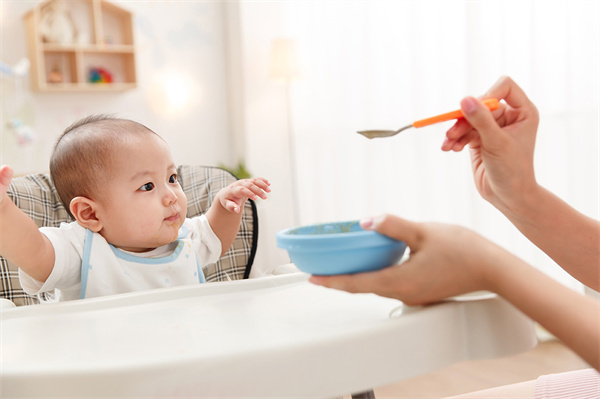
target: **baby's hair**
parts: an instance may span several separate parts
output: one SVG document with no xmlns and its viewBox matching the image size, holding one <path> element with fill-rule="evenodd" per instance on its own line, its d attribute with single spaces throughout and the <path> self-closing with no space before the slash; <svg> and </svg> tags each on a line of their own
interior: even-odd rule
<svg viewBox="0 0 600 399">
<path fill-rule="evenodd" d="M 116 148 L 136 136 L 147 134 L 157 134 L 145 126 L 137 122 L 107 114 L 98 114 L 86 117 L 70 125 L 58 139 L 50 160 L 50 174 L 61 201 L 70 216 L 74 217 L 70 211 L 70 201 L 77 196 L 83 196 L 95 200 L 103 184 L 108 184 L 111 173 Z"/>
</svg>

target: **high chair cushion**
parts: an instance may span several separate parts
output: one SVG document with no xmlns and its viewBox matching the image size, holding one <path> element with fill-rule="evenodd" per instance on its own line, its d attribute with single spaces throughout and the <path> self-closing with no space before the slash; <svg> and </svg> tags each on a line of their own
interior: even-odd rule
<svg viewBox="0 0 600 399">
<path fill-rule="evenodd" d="M 48 174 L 32 174 L 26 176 L 13 178 L 8 191 L 9 196 L 17 206 L 33 219 L 38 227 L 46 226 L 57 227 L 63 222 L 71 222 L 72 220 L 62 205 L 52 182 Z M 244 279 L 249 277 L 256 250 L 258 239 L 258 225 L 256 205 L 252 200 L 248 200 L 244 208 L 240 230 L 230 249 L 215 263 L 204 266 L 203 270 L 207 282 L 213 282 Z M 206 212 L 210 207 L 217 192 L 237 179 L 228 172 L 218 167 L 182 165 L 178 167 L 178 178 L 188 200 L 188 217 L 193 217 Z M 19 283 L 17 267 L 0 256 L 0 298 L 8 299 L 18 306 L 39 303 L 39 299 L 24 292 Z M 43 297 L 51 298 L 51 294 Z"/>
</svg>

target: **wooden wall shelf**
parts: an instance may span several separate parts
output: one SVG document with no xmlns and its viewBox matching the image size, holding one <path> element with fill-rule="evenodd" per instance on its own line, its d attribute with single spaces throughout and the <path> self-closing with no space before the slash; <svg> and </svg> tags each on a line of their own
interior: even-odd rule
<svg viewBox="0 0 600 399">
<path fill-rule="evenodd" d="M 103 0 L 49 0 L 38 5 L 24 16 L 28 38 L 29 52 L 31 63 L 31 74 L 32 89 L 36 91 L 53 92 L 104 92 L 129 90 L 137 86 L 135 62 L 136 57 L 133 34 L 133 18 L 129 11 Z M 71 24 L 76 32 L 72 37 L 57 40 L 56 35 L 48 34 L 48 16 L 51 11 L 56 15 L 56 10 L 64 10 L 67 14 L 61 14 L 63 23 Z"/>
</svg>

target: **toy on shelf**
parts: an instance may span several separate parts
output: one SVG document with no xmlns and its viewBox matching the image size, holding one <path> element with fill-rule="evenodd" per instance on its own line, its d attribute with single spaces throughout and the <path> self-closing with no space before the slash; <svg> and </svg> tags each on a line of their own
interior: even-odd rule
<svg viewBox="0 0 600 399">
<path fill-rule="evenodd" d="M 77 40 L 77 29 L 73 20 L 68 10 L 68 5 L 63 1 L 59 0 L 53 3 L 50 3 L 43 9 L 39 29 L 44 41 L 49 43 L 68 44 L 74 44 Z"/>
<path fill-rule="evenodd" d="M 54 66 L 48 75 L 48 82 L 51 83 L 63 83 L 64 80 L 62 72 L 58 66 Z"/>
<path fill-rule="evenodd" d="M 96 68 L 90 68 L 88 81 L 91 83 L 112 83 L 113 79 L 112 74 L 105 69 L 100 67 Z"/>
</svg>

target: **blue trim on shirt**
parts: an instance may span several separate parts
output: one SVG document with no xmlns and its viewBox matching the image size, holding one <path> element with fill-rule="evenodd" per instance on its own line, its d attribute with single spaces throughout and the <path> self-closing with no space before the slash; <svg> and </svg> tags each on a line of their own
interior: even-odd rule
<svg viewBox="0 0 600 399">
<path fill-rule="evenodd" d="M 189 233 L 189 229 L 184 225 L 182 225 L 179 231 L 178 237 L 176 238 L 181 239 L 182 239 L 186 237 Z"/>
<path fill-rule="evenodd" d="M 205 277 L 203 273 L 202 268 L 198 260 L 198 257 L 196 257 L 196 261 L 197 265 L 199 282 L 202 283 L 206 283 Z"/>
<path fill-rule="evenodd" d="M 119 258 L 133 263 L 148 264 L 163 264 L 172 262 L 176 260 L 179 256 L 184 247 L 184 242 L 180 240 L 177 240 L 177 246 L 173 252 L 173 253 L 165 257 L 151 258 L 140 257 L 124 252 L 110 244 L 109 245 L 114 254 Z"/>
<path fill-rule="evenodd" d="M 81 299 L 85 298 L 85 294 L 87 286 L 88 276 L 88 271 L 93 266 L 89 263 L 90 261 L 91 248 L 94 234 L 91 230 L 87 229 L 86 228 L 86 232 L 84 242 L 84 248 L 82 256 L 81 271 L 81 284 L 80 297 Z"/>
</svg>

